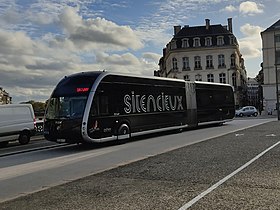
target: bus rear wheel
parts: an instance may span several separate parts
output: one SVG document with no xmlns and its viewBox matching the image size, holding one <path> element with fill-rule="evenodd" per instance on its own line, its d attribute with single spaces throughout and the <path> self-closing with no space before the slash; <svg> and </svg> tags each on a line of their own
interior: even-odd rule
<svg viewBox="0 0 280 210">
<path fill-rule="evenodd" d="M 127 124 L 123 124 L 119 127 L 118 132 L 118 140 L 126 139 L 130 138 L 130 129 L 128 125 Z"/>
</svg>

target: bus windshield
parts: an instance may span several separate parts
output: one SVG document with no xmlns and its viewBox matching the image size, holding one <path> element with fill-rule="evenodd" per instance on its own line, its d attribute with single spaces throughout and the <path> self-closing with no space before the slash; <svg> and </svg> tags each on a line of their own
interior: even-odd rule
<svg viewBox="0 0 280 210">
<path fill-rule="evenodd" d="M 47 119 L 58 119 L 69 118 L 73 119 L 78 118 L 82 118 L 84 111 L 87 99 L 87 96 L 71 96 L 69 97 L 56 97 L 50 98 L 49 104 L 47 109 L 46 116 Z"/>
</svg>

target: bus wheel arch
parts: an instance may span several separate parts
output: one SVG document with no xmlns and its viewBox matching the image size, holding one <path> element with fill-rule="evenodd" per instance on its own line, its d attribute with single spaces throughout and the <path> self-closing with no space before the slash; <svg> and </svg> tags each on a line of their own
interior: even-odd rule
<svg viewBox="0 0 280 210">
<path fill-rule="evenodd" d="M 119 139 L 126 139 L 130 138 L 130 128 L 128 124 L 126 123 L 121 123 L 117 131 L 118 140 Z"/>
</svg>

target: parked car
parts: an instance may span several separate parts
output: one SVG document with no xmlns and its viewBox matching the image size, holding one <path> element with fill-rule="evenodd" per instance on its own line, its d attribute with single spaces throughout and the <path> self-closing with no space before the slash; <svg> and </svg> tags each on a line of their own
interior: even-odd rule
<svg viewBox="0 0 280 210">
<path fill-rule="evenodd" d="M 257 109 L 253 106 L 245 106 L 238 110 L 236 110 L 236 114 L 235 115 L 240 117 L 247 116 L 255 116 L 255 118 L 258 114 L 258 113 Z"/>
<path fill-rule="evenodd" d="M 28 144 L 30 140 L 30 137 L 34 135 L 36 130 L 36 123 L 35 118 L 34 111 L 31 104 L 11 104 L 7 105 L 0 105 L 0 146 L 4 146 L 8 144 L 8 142 L 14 140 L 18 140 L 20 144 Z"/>
</svg>

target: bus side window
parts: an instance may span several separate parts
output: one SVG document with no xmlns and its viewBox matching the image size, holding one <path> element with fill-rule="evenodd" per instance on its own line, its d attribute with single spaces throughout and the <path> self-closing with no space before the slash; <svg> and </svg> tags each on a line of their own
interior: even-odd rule
<svg viewBox="0 0 280 210">
<path fill-rule="evenodd" d="M 109 103 L 108 96 L 102 95 L 100 98 L 100 114 L 103 115 L 109 114 Z"/>
<path fill-rule="evenodd" d="M 95 96 L 91 107 L 90 114 L 91 116 L 95 116 L 99 115 L 99 96 Z"/>
<path fill-rule="evenodd" d="M 105 115 L 109 114 L 109 103 L 108 96 L 102 95 L 99 95 L 95 96 L 91 107 L 90 114 L 92 116 Z"/>
<path fill-rule="evenodd" d="M 210 104 L 211 106 L 212 96 L 213 98 L 211 91 L 205 90 L 197 90 L 197 107 L 202 108 L 208 108 Z"/>
</svg>

